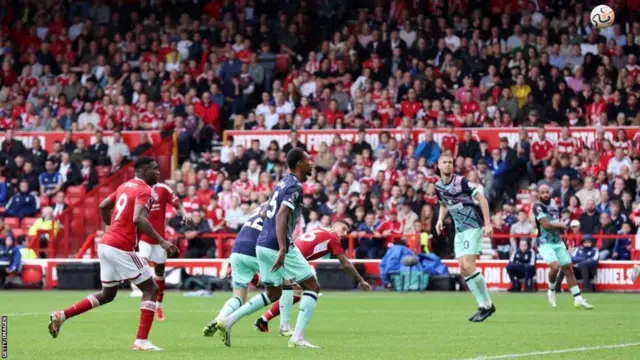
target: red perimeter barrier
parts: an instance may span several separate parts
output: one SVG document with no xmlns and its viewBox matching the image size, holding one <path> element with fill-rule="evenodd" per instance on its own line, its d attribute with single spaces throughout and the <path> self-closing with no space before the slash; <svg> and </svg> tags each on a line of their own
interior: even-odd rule
<svg viewBox="0 0 640 360">
<path fill-rule="evenodd" d="M 266 149 L 271 141 L 276 140 L 281 147 L 289 142 L 289 131 L 268 130 L 270 131 L 225 131 L 224 137 L 233 136 L 235 145 L 242 145 L 248 149 L 252 140 L 259 140 L 262 150 Z M 313 153 L 317 152 L 319 145 L 324 142 L 331 146 L 335 135 L 340 135 L 343 141 L 350 142 L 356 142 L 357 129 L 349 129 L 337 130 L 302 130 L 298 131 L 300 141 L 305 144 L 308 150 Z M 510 146 L 514 146 L 519 140 L 520 128 L 470 128 L 475 139 L 487 141 L 490 148 L 495 148 L 499 146 L 499 142 L 502 137 L 506 137 L 509 141 Z M 379 134 L 384 131 L 388 132 L 399 141 L 401 141 L 405 130 L 393 129 L 366 129 L 365 140 L 375 149 L 379 142 Z M 593 127 L 586 127 L 582 128 L 574 128 L 570 130 L 572 136 L 581 140 L 586 146 L 591 147 L 595 140 L 598 129 Z M 640 141 L 640 130 L 636 127 L 603 127 L 605 138 L 614 141 L 618 129 L 622 129 L 626 132 L 628 140 Z M 424 129 L 410 129 L 411 139 L 416 144 L 425 139 Z M 555 142 L 560 136 L 560 127 L 547 127 L 547 139 Z M 447 130 L 443 129 L 433 129 L 434 141 L 440 143 Z M 531 142 L 538 139 L 537 132 L 538 128 L 527 128 Z M 465 128 L 456 128 L 453 132 L 462 140 Z"/>
<path fill-rule="evenodd" d="M 55 257 L 66 258 L 74 255 L 81 247 L 87 237 L 94 234 L 103 227 L 98 208 L 100 203 L 120 185 L 133 177 L 133 164 L 130 162 L 77 201 L 69 206 L 58 218 L 61 225 L 60 231 L 55 241 L 51 241 L 53 247 L 52 251 Z M 154 157 L 159 165 L 162 179 L 168 179 L 171 175 L 172 163 L 173 141 L 172 137 L 167 137 L 147 151 L 145 155 Z"/>
<path fill-rule="evenodd" d="M 596 291 L 640 291 L 640 281 L 633 283 L 631 279 L 631 273 L 636 262 L 626 261 L 601 261 L 598 266 L 597 274 L 594 281 Z M 166 264 L 166 270 L 182 268 L 190 275 L 206 275 L 224 277 L 228 274 L 228 262 L 224 259 L 169 259 Z M 476 264 L 477 268 L 484 274 L 488 287 L 492 290 L 507 290 L 511 285 L 506 269 L 508 261 L 504 260 L 479 260 Z M 81 260 L 69 259 L 38 259 L 38 260 L 24 260 L 24 268 L 41 267 L 45 277 L 45 288 L 55 288 L 57 284 L 57 275 L 56 266 L 61 263 L 79 263 L 96 262 L 96 259 Z M 546 282 L 549 269 L 545 264 L 539 261 L 536 266 L 536 280 L 538 291 L 547 289 Z M 379 270 L 380 260 L 353 260 L 353 262 L 363 264 L 367 275 L 380 276 Z M 454 274 L 459 272 L 457 260 L 443 260 L 444 264 L 448 266 L 449 273 Z M 317 260 L 311 262 L 312 267 L 320 263 L 336 263 L 338 260 Z"/>
<path fill-rule="evenodd" d="M 210 239 L 215 241 L 218 258 L 225 259 L 230 256 L 233 243 L 237 234 L 233 233 L 207 233 L 202 235 L 198 238 Z M 631 248 L 631 260 L 640 260 L 640 250 L 636 250 L 636 236 L 631 234 L 629 235 L 613 235 L 593 234 L 591 236 L 595 246 L 599 247 L 603 240 L 629 239 Z M 384 242 L 389 245 L 392 243 L 391 239 L 404 238 L 406 246 L 415 253 L 422 253 L 420 238 L 420 234 L 408 234 L 394 234 L 384 237 L 389 240 Z M 91 235 L 85 241 L 81 247 L 79 252 L 74 256 L 77 260 L 85 257 L 87 251 L 90 251 L 89 258 L 96 258 L 95 241 L 95 235 Z M 567 235 L 561 235 L 566 245 L 570 248 L 579 246 L 584 236 L 571 234 Z M 347 238 L 347 246 L 346 253 L 348 258 L 355 258 L 355 251 L 358 239 L 354 236 L 349 235 Z M 531 238 L 535 238 L 535 236 L 528 235 L 494 234 L 492 239 Z M 176 243 L 182 255 L 188 247 L 188 240 L 183 237 L 178 237 Z M 433 237 L 429 236 L 427 247 L 430 251 Z"/>
<path fill-rule="evenodd" d="M 56 140 L 62 142 L 65 136 L 64 132 L 25 132 L 19 131 L 14 133 L 14 139 L 22 141 L 26 148 L 31 148 L 34 139 L 39 139 L 43 148 L 49 152 L 53 151 L 53 146 Z M 146 136 L 152 144 L 157 144 L 161 142 L 160 131 L 126 131 L 121 133 L 123 142 L 128 145 L 131 150 L 141 144 L 141 137 Z M 95 142 L 95 132 L 74 132 L 72 138 L 76 142 L 81 138 L 85 140 L 88 146 Z M 113 132 L 105 130 L 103 140 L 110 146 L 113 142 Z M 0 131 L 0 144 L 5 140 L 5 133 Z"/>
</svg>

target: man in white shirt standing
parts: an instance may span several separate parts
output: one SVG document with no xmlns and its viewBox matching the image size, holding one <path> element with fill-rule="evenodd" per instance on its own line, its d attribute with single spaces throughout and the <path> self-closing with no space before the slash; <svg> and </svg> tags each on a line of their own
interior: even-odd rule
<svg viewBox="0 0 640 360">
<path fill-rule="evenodd" d="M 85 102 L 84 107 L 84 112 L 78 116 L 78 130 L 82 131 L 87 129 L 88 127 L 92 126 L 93 130 L 97 128 L 100 120 L 100 117 L 98 113 L 94 111 L 93 106 L 91 102 Z"/>
<path fill-rule="evenodd" d="M 130 154 L 130 150 L 128 146 L 122 139 L 120 131 L 115 131 L 113 134 L 113 143 L 109 146 L 108 155 L 111 159 L 112 163 L 115 163 L 115 157 L 118 155 L 122 156 L 123 159 L 129 158 Z"/>
<path fill-rule="evenodd" d="M 624 151 L 620 148 L 615 149 L 615 157 L 609 160 L 607 168 L 607 172 L 616 176 L 620 175 L 621 169 L 624 165 L 625 166 L 630 169 L 632 165 L 631 161 L 628 157 L 624 156 Z"/>
</svg>

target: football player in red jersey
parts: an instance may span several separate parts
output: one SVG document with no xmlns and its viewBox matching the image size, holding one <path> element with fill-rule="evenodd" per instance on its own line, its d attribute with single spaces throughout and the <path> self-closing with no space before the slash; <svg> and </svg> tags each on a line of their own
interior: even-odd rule
<svg viewBox="0 0 640 360">
<path fill-rule="evenodd" d="M 51 314 L 48 329 L 53 338 L 57 337 L 64 322 L 68 319 L 110 302 L 116 297 L 119 283 L 124 280 L 129 280 L 138 286 L 143 292 L 138 332 L 132 350 L 163 350 L 148 341 L 148 336 L 153 322 L 158 291 L 150 270 L 145 261 L 139 258 L 135 251 L 139 236 L 143 233 L 151 238 L 170 254 L 177 253 L 178 249 L 156 232 L 147 217 L 156 197 L 151 186 L 157 183 L 159 175 L 158 164 L 151 157 L 140 157 L 134 164 L 135 178 L 121 185 L 100 204 L 100 215 L 107 227 L 98 247 L 101 274 L 102 290 L 87 297 L 62 311 L 57 311 Z"/>
<path fill-rule="evenodd" d="M 333 223 L 330 228 L 320 228 L 303 234 L 295 240 L 295 244 L 305 258 L 309 261 L 315 260 L 329 254 L 337 258 L 346 272 L 357 280 L 361 289 L 367 291 L 371 291 L 371 286 L 360 275 L 353 265 L 347 258 L 341 244 L 341 238 L 345 236 L 349 230 L 349 225 L 341 219 Z M 268 311 L 264 313 L 262 317 L 255 321 L 255 325 L 258 330 L 262 332 L 268 332 L 268 322 L 281 313 L 280 302 L 275 302 Z M 290 318 L 290 314 L 291 308 L 287 309 L 283 309 L 280 324 L 280 333 L 284 336 L 291 336 L 288 322 Z M 283 291 L 281 299 L 287 296 L 286 291 L 290 291 L 293 294 L 293 288 L 290 283 L 289 285 L 283 285 Z M 300 295 L 293 295 L 293 305 L 300 300 Z"/>
<path fill-rule="evenodd" d="M 139 249 L 139 256 L 146 261 L 150 261 L 154 263 L 155 281 L 159 291 L 156 300 L 156 320 L 162 321 L 165 319 L 162 309 L 162 304 L 165 287 L 165 274 L 166 252 L 161 246 L 148 236 L 143 234 L 138 245 Z M 158 234 L 165 234 L 165 221 L 167 205 L 172 205 L 176 210 L 178 215 L 186 222 L 190 222 L 190 219 L 175 192 L 168 186 L 162 183 L 158 183 L 153 186 L 153 190 L 156 195 L 156 199 L 149 212 L 148 220 Z M 130 296 L 135 297 L 142 296 L 142 292 L 132 283 L 131 286 L 133 291 Z"/>
</svg>

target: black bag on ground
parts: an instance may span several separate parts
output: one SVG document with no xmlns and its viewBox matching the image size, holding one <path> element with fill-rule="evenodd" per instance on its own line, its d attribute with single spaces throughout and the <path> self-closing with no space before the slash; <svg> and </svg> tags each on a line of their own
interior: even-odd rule
<svg viewBox="0 0 640 360">
<path fill-rule="evenodd" d="M 97 262 L 86 263 L 59 263 L 56 267 L 58 282 L 57 288 L 60 289 L 74 290 L 95 289 L 101 289 L 100 272 L 100 264 Z"/>
</svg>

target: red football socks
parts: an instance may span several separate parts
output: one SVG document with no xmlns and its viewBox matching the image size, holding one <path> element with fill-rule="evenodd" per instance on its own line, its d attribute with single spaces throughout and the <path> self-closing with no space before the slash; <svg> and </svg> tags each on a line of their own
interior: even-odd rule
<svg viewBox="0 0 640 360">
<path fill-rule="evenodd" d="M 151 329 L 154 318 L 155 311 L 156 309 L 156 305 L 154 301 L 141 301 L 140 319 L 139 326 L 137 335 L 136 340 L 148 340 L 148 335 Z"/>
<path fill-rule="evenodd" d="M 79 315 L 101 305 L 94 295 L 90 295 L 69 307 L 64 310 L 65 320 L 70 318 Z"/>
<path fill-rule="evenodd" d="M 164 276 L 160 277 L 156 277 L 156 283 L 159 290 L 158 292 L 157 299 L 156 298 L 157 303 L 162 303 L 165 290 L 165 280 Z"/>
<path fill-rule="evenodd" d="M 268 322 L 269 321 L 275 317 L 279 316 L 280 312 L 279 306 L 279 302 L 277 302 L 272 304 L 271 308 L 266 312 L 262 316 L 264 320 Z M 293 305 L 299 302 L 301 298 L 300 296 L 296 295 L 294 295 Z"/>
<path fill-rule="evenodd" d="M 255 286 L 259 285 L 260 281 L 260 277 L 258 273 L 256 273 L 252 279 L 251 282 L 251 284 Z"/>
</svg>

